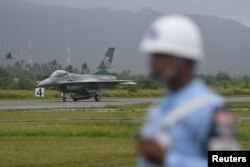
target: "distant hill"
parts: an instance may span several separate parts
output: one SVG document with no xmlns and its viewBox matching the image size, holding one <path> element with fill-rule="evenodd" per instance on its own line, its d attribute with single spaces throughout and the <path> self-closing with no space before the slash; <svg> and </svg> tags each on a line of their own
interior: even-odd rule
<svg viewBox="0 0 250 167">
<path fill-rule="evenodd" d="M 84 62 L 88 63 L 92 69 L 98 65 L 107 48 L 112 46 L 117 48 L 114 59 L 113 66 L 118 71 L 125 69 L 131 69 L 133 73 L 147 73 L 146 66 L 146 56 L 139 52 L 138 45 L 146 28 L 152 20 L 161 15 L 161 14 L 149 9 L 142 10 L 141 12 L 135 13 L 128 11 L 114 11 L 107 9 L 98 9 L 86 10 L 72 9 L 64 7 L 57 7 L 45 6 L 24 2 L 21 0 L 0 0 L 0 42 L 3 54 L 8 51 L 12 52 L 15 58 L 23 59 L 27 59 L 29 41 L 32 41 L 32 52 L 34 61 L 48 61 L 54 59 L 58 59 L 60 63 L 66 64 L 67 45 L 69 41 L 71 46 L 72 64 L 79 66 Z M 200 72 L 209 73 L 215 73 L 218 71 L 227 71 L 234 75 L 250 74 L 250 29 L 236 21 L 208 16 L 192 15 L 191 17 L 198 22 L 204 34 L 206 55 L 206 64 L 201 65 Z"/>
</svg>

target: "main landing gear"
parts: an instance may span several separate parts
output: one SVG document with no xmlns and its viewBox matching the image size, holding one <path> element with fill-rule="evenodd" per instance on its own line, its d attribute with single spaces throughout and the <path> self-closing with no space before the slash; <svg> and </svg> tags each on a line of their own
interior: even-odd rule
<svg viewBox="0 0 250 167">
<path fill-rule="evenodd" d="M 71 95 L 67 93 L 65 92 L 62 93 L 63 101 L 63 102 L 67 102 L 67 100 L 69 96 L 70 95 L 70 96 L 73 100 L 75 102 L 79 101 L 77 100 L 82 100 L 89 99 L 93 97 L 94 97 L 95 101 L 98 102 L 100 101 L 103 95 L 103 90 L 97 90 L 95 91 L 94 91 L 90 93 L 87 94 L 86 92 L 85 94 L 81 93 L 72 95 L 71 93 Z"/>
<path fill-rule="evenodd" d="M 95 95 L 94 98 L 96 102 L 99 102 L 101 99 L 103 95 L 103 90 L 97 90 Z"/>
<path fill-rule="evenodd" d="M 95 95 L 94 100 L 95 98 L 95 101 L 99 102 L 101 100 L 101 96 L 99 95 Z"/>
</svg>

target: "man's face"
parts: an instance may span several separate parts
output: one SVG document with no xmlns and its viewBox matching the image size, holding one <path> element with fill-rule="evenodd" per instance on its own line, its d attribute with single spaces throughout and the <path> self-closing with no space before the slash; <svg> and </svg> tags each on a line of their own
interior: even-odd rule
<svg viewBox="0 0 250 167">
<path fill-rule="evenodd" d="M 176 60 L 173 56 L 165 54 L 159 53 L 155 53 L 151 55 L 150 56 L 150 63 L 149 63 L 151 71 L 151 75 L 157 80 L 165 80 L 164 76 L 165 77 L 169 77 L 164 75 L 172 75 L 174 69 L 173 69 L 175 65 L 176 61 Z"/>
</svg>

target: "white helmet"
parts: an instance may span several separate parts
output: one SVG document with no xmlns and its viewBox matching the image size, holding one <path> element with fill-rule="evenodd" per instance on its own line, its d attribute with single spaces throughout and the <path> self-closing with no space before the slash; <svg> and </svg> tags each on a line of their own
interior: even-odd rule
<svg viewBox="0 0 250 167">
<path fill-rule="evenodd" d="M 146 33 L 142 42 L 140 46 L 142 51 L 148 54 L 157 53 L 164 53 L 171 54 L 175 56 L 192 60 L 197 61 L 201 60 L 205 56 L 203 55 L 202 36 L 200 30 L 196 23 L 192 21 L 192 20 L 185 16 L 179 15 L 173 15 L 169 16 L 165 16 L 158 19 L 151 25 L 149 29 Z"/>
</svg>

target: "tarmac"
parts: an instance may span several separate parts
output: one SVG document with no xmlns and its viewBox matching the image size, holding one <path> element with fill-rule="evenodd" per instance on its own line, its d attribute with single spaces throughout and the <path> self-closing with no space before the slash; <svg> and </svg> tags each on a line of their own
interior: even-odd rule
<svg viewBox="0 0 250 167">
<path fill-rule="evenodd" d="M 92 108 L 102 108 L 108 106 L 128 105 L 131 104 L 151 103 L 157 101 L 157 99 L 147 98 L 141 98 L 139 99 L 103 99 L 99 102 L 97 102 L 93 99 L 74 102 L 71 100 L 65 102 L 58 100 L 25 100 L 5 101 L 0 101 L 0 110 L 37 110 L 58 109 L 71 109 Z"/>
<path fill-rule="evenodd" d="M 71 109 L 92 108 L 101 108 L 109 106 L 127 105 L 132 104 L 150 103 L 154 103 L 158 101 L 160 99 L 154 98 L 130 98 L 122 99 L 118 98 L 120 99 L 103 99 L 99 102 L 94 101 L 93 99 L 82 101 L 74 102 L 69 100 L 68 102 L 63 102 L 59 100 L 26 100 L 4 101 L 0 101 L 0 110 L 38 110 L 59 109 Z M 228 102 L 249 102 L 250 104 L 250 97 L 229 97 L 225 99 Z"/>
</svg>

